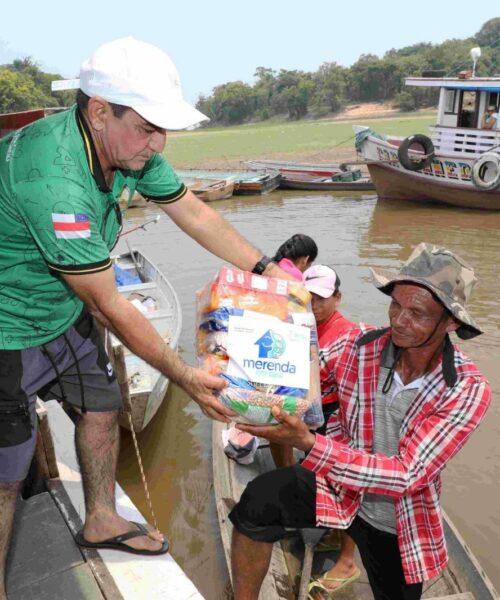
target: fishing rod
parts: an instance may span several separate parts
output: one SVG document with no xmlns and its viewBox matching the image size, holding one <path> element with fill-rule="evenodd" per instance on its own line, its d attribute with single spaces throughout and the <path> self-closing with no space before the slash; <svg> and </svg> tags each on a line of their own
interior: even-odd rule
<svg viewBox="0 0 500 600">
<path fill-rule="evenodd" d="M 160 218 L 160 215 L 157 215 L 157 216 L 152 219 L 151 219 L 140 225 L 127 230 L 121 233 L 120 236 L 121 237 L 139 229 L 141 229 L 145 230 L 145 227 L 150 224 L 159 222 Z"/>
</svg>

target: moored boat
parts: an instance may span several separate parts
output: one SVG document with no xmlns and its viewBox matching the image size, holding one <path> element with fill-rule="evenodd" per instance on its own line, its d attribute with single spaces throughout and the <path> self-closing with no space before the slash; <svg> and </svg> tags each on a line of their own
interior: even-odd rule
<svg viewBox="0 0 500 600">
<path fill-rule="evenodd" d="M 53 107 L 47 108 L 34 109 L 25 111 L 0 114 L 0 138 L 1 138 L 16 130 L 21 128 L 37 120 L 66 109 L 66 107 Z"/>
<path fill-rule="evenodd" d="M 113 257 L 113 262 L 120 272 L 115 273 L 119 292 L 133 303 L 144 315 L 158 332 L 169 344 L 172 350 L 176 350 L 182 326 L 182 313 L 180 303 L 175 291 L 165 275 L 138 249 L 134 249 L 130 252 Z M 134 430 L 139 431 L 143 430 L 158 410 L 165 396 L 169 383 L 168 378 L 129 351 L 112 333 L 106 333 L 106 346 L 120 386 L 124 406 L 120 419 L 120 424 L 130 430 L 128 413 L 130 413 Z"/>
<path fill-rule="evenodd" d="M 280 188 L 285 189 L 342 192 L 347 191 L 354 192 L 371 191 L 375 189 L 373 184 L 369 178 L 360 176 L 358 179 L 346 178 L 342 179 L 341 175 L 330 177 L 326 177 L 300 173 L 283 175 L 280 184 Z"/>
<path fill-rule="evenodd" d="M 196 177 L 191 178 L 187 177 L 183 177 L 182 180 L 185 185 L 199 198 L 205 202 L 215 201 L 229 198 L 233 195 L 235 184 L 234 179 L 223 179 L 219 180 L 207 179 Z"/>
<path fill-rule="evenodd" d="M 382 136 L 365 127 L 355 127 L 356 139 L 356 148 L 366 162 L 379 198 L 430 202 L 477 209 L 500 210 L 500 129 L 481 129 L 481 118 L 489 105 L 495 106 L 498 113 L 500 102 L 500 77 L 456 78 L 413 77 L 406 80 L 406 85 L 440 89 L 437 124 L 430 128 L 430 136 L 417 135 L 407 138 Z"/>
<path fill-rule="evenodd" d="M 449 555 L 449 564 L 440 575 L 424 584 L 423 598 L 437 600 L 499 600 L 500 596 L 448 516 L 444 513 L 444 526 Z M 258 450 L 252 464 L 242 465 L 228 458 L 223 451 L 222 432 L 227 425 L 214 421 L 212 427 L 212 446 L 214 491 L 222 541 L 229 572 L 232 578 L 230 556 L 232 525 L 228 515 L 234 505 L 239 499 L 248 482 L 263 472 L 273 469 L 274 465 L 268 448 Z M 303 545 L 297 532 L 297 537 L 290 537 L 274 544 L 270 567 L 260 592 L 259 600 L 275 599 L 288 600 L 296 598 L 303 560 Z M 365 572 L 358 554 L 357 563 L 363 571 L 360 579 L 344 589 L 335 592 L 335 598 L 339 600 L 369 600 L 373 598 Z M 331 567 L 337 555 L 333 552 L 322 552 L 315 555 L 313 566 L 313 574 L 320 574 Z"/>
<path fill-rule="evenodd" d="M 271 192 L 279 186 L 281 175 L 276 171 L 270 171 L 262 170 L 258 171 L 246 170 L 225 171 L 213 169 L 207 170 L 201 170 L 193 169 L 181 170 L 175 169 L 176 173 L 182 180 L 198 178 L 208 180 L 216 180 L 220 181 L 222 179 L 234 181 L 234 189 L 233 193 L 236 195 L 252 195 L 265 194 Z"/>
<path fill-rule="evenodd" d="M 241 161 L 245 166 L 253 170 L 272 170 L 280 172 L 283 175 L 299 174 L 320 176 L 327 177 L 331 177 L 345 170 L 340 164 L 305 163 L 289 161 L 280 161 L 263 159 L 261 160 L 253 160 Z"/>
</svg>

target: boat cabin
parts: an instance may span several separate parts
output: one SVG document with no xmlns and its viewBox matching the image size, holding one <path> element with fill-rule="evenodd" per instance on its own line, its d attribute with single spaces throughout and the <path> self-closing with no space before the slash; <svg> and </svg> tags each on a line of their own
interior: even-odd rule
<svg viewBox="0 0 500 600">
<path fill-rule="evenodd" d="M 500 144 L 500 124 L 498 115 L 495 129 L 490 130 L 481 128 L 482 118 L 489 106 L 494 106 L 497 116 L 500 111 L 500 76 L 488 77 L 468 77 L 463 78 L 427 77 L 415 77 L 407 78 L 405 84 L 409 86 L 430 87 L 436 87 L 440 88 L 437 122 L 436 126 L 431 127 L 432 140 L 436 149 L 449 155 L 468 153 L 470 157 L 474 158 Z"/>
</svg>

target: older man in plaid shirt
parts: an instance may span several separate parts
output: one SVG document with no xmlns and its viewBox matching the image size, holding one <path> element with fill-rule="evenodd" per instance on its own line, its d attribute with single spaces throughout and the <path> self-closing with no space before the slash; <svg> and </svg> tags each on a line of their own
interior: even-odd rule
<svg viewBox="0 0 500 600">
<path fill-rule="evenodd" d="M 285 536 L 285 527 L 343 527 L 356 542 L 376 600 L 418 600 L 422 593 L 422 582 L 435 576 L 444 568 L 448 560 L 440 506 L 441 471 L 464 444 L 482 419 L 490 402 L 491 388 L 476 366 L 450 341 L 449 334 L 455 332 L 461 339 L 469 339 L 482 333 L 465 307 L 475 281 L 474 272 L 462 259 L 446 249 L 421 243 L 399 271 L 373 270 L 376 287 L 391 297 L 389 312 L 390 327 L 385 329 L 354 330 L 325 349 L 322 361 L 334 370 L 339 389 L 340 413 L 330 418 L 326 436 L 312 433 L 300 420 L 273 408 L 280 425 L 273 427 L 238 425 L 241 429 L 279 443 L 290 444 L 308 453 L 302 464 L 262 475 L 250 483 L 230 515 L 234 527 L 232 557 L 233 586 L 236 600 L 256 600 L 269 564 L 273 543 Z M 328 577 L 318 580 L 318 587 L 329 592 Z"/>
</svg>

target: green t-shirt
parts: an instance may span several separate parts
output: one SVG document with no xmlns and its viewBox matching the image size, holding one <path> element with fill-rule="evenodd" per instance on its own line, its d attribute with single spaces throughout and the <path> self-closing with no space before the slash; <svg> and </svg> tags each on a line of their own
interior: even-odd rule
<svg viewBox="0 0 500 600">
<path fill-rule="evenodd" d="M 116 170 L 112 190 L 107 186 L 85 121 L 75 106 L 70 109 L 37 121 L 0 140 L 0 349 L 20 349 L 41 345 L 59 336 L 73 324 L 82 310 L 82 303 L 63 280 L 61 274 L 94 273 L 111 267 L 110 251 L 117 242 L 121 227 L 121 210 L 125 209 L 136 190 L 148 199 L 158 203 L 172 203 L 186 194 L 186 189 L 167 162 L 158 154 L 154 155 L 140 172 Z"/>
</svg>

